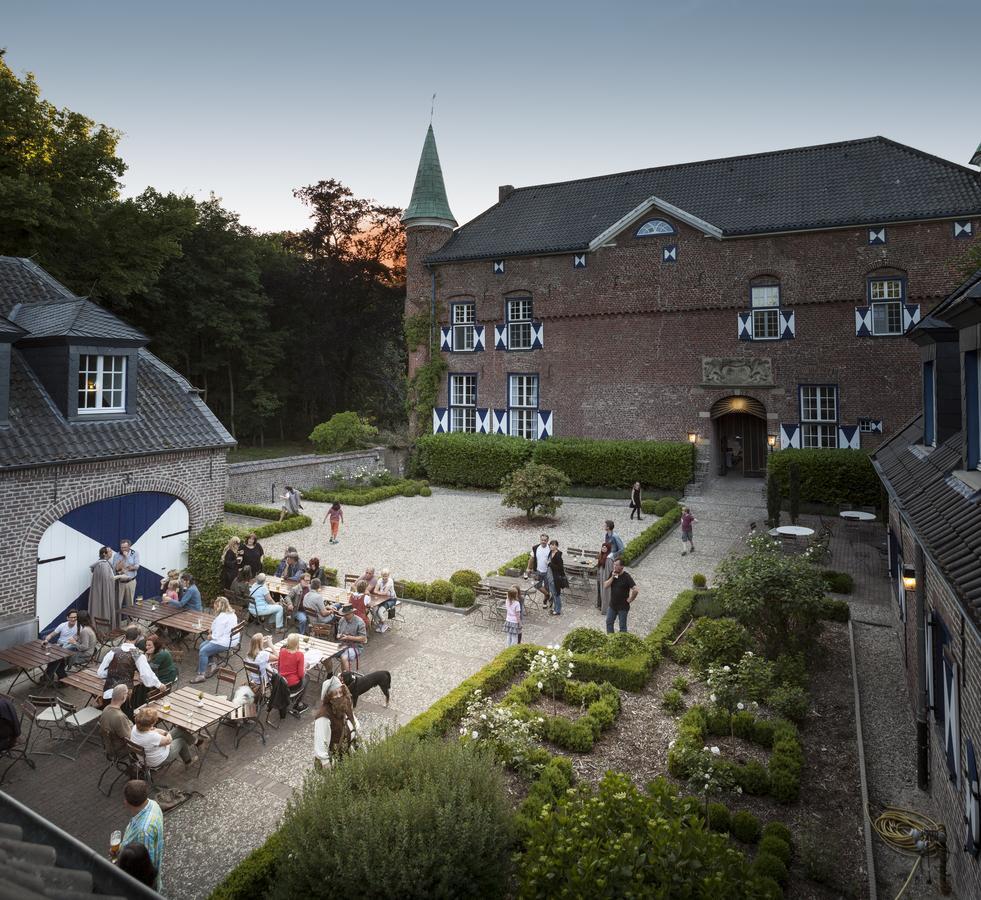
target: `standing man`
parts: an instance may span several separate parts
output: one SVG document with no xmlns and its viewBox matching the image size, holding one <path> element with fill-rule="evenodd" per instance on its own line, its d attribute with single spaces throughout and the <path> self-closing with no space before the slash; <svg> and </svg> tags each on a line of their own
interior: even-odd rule
<svg viewBox="0 0 981 900">
<path fill-rule="evenodd" d="M 119 606 L 131 605 L 134 600 L 137 573 L 140 566 L 139 554 L 132 547 L 131 539 L 123 539 L 120 543 L 120 550 L 114 555 L 113 562 L 118 588 Z"/>
<path fill-rule="evenodd" d="M 612 576 L 605 582 L 605 586 L 610 590 L 610 604 L 606 618 L 606 627 L 607 633 L 612 634 L 614 630 L 614 621 L 618 620 L 620 632 L 627 632 L 627 616 L 631 605 L 638 595 L 639 590 L 631 575 L 627 573 L 621 559 L 614 561 Z"/>
<path fill-rule="evenodd" d="M 604 542 L 610 545 L 609 558 L 615 561 L 620 558 L 624 549 L 624 544 L 621 538 L 615 531 L 615 524 L 613 520 L 605 520 L 605 527 Z"/>
<path fill-rule="evenodd" d="M 630 501 L 631 514 L 630 519 L 632 520 L 636 512 L 637 520 L 642 521 L 641 510 L 641 505 L 642 501 L 641 492 L 641 483 L 638 481 L 633 484 L 631 492 L 631 503 Z"/>
<path fill-rule="evenodd" d="M 548 566 L 550 555 L 549 536 L 542 532 L 539 544 L 533 546 L 530 553 L 527 568 L 524 577 L 528 578 L 528 573 L 534 571 L 537 577 L 535 588 L 545 595 L 544 607 L 548 605 L 549 599 L 547 582 L 548 574 Z"/>
<path fill-rule="evenodd" d="M 145 845 L 150 857 L 150 860 L 157 872 L 155 888 L 161 890 L 161 872 L 164 848 L 164 823 L 162 810 L 156 801 L 149 799 L 149 789 L 146 781 L 132 780 L 125 785 L 123 793 L 124 803 L 131 816 L 122 839 L 122 846 L 132 843 Z"/>
</svg>

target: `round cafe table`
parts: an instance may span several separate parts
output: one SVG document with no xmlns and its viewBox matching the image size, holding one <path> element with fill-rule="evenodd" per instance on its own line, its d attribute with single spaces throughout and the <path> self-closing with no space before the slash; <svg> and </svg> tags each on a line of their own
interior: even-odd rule
<svg viewBox="0 0 981 900">
<path fill-rule="evenodd" d="M 875 520 L 876 518 L 875 514 L 862 511 L 853 510 L 841 511 L 839 515 L 843 519 L 861 522 L 870 522 Z"/>
<path fill-rule="evenodd" d="M 809 537 L 814 535 L 814 529 L 803 526 L 788 525 L 786 526 L 780 526 L 773 529 L 768 533 L 772 536 L 778 536 L 783 535 L 797 537 Z"/>
</svg>

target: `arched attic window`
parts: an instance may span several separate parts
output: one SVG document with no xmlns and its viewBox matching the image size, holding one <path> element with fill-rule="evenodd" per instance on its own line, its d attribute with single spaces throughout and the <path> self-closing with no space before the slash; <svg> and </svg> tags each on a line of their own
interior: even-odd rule
<svg viewBox="0 0 981 900">
<path fill-rule="evenodd" d="M 662 235 L 672 235 L 677 233 L 673 225 L 669 222 L 663 219 L 652 219 L 643 223 L 634 235 L 638 237 L 644 237 Z"/>
</svg>

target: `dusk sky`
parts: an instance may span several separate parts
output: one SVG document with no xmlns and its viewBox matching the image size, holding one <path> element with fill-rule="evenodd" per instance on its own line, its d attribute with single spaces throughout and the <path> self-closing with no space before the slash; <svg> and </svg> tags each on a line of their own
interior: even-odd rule
<svg viewBox="0 0 981 900">
<path fill-rule="evenodd" d="M 965 165 L 981 138 L 981 104 L 976 62 L 981 13 L 979 0 L 777 1 L 584 2 L 411 3 L 249 2 L 87 3 L 4 0 L 0 17 L 0 42 L 15 73 L 34 72 L 47 99 L 123 131 L 126 194 L 139 193 L 146 186 L 204 197 L 212 190 L 249 225 L 265 230 L 302 227 L 307 220 L 291 189 L 335 177 L 358 194 L 392 205 L 406 206 L 430 113 L 431 94 L 437 93 L 434 125 L 451 207 L 461 224 L 496 202 L 498 184 L 527 185 L 707 158 L 756 152 L 881 134 Z"/>
</svg>

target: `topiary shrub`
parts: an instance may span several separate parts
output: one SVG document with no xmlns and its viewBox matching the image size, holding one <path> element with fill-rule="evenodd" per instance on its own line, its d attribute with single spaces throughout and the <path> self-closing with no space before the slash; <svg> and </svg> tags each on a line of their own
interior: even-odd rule
<svg viewBox="0 0 981 900">
<path fill-rule="evenodd" d="M 744 811 L 739 811 L 731 816 L 731 825 L 730 830 L 733 836 L 744 843 L 751 844 L 755 843 L 759 838 L 761 831 L 761 825 L 759 819 L 751 813 Z"/>
<path fill-rule="evenodd" d="M 427 485 L 423 485 L 419 490 L 419 495 L 423 497 L 432 497 L 432 492 L 431 488 Z"/>
<path fill-rule="evenodd" d="M 847 601 L 830 597 L 825 597 L 821 604 L 819 615 L 822 620 L 832 621 L 844 623 L 848 622 L 850 618 L 850 608 Z"/>
<path fill-rule="evenodd" d="M 554 516 L 562 502 L 556 495 L 566 491 L 570 483 L 568 477 L 560 471 L 550 466 L 533 463 L 527 463 L 521 468 L 505 476 L 501 481 L 502 505 L 508 507 L 524 510 L 529 520 L 537 516 Z"/>
<path fill-rule="evenodd" d="M 627 632 L 618 632 L 608 636 L 604 646 L 599 651 L 600 655 L 612 659 L 623 659 L 644 654 L 648 651 L 642 638 L 635 634 Z"/>
<path fill-rule="evenodd" d="M 438 604 L 445 604 L 450 603 L 453 597 L 453 586 L 449 581 L 438 579 L 429 583 L 425 600 L 431 603 Z"/>
<path fill-rule="evenodd" d="M 728 809 L 724 804 L 717 802 L 710 802 L 707 806 L 707 826 L 713 831 L 727 834 L 730 830 L 730 814 Z"/>
<path fill-rule="evenodd" d="M 643 441 L 639 440 L 599 440 L 579 438 L 554 438 L 533 442 L 533 461 L 556 468 L 565 473 L 573 484 L 584 486 L 626 488 L 638 481 L 650 488 L 680 492 L 691 479 L 694 462 L 694 449 L 686 442 Z"/>
<path fill-rule="evenodd" d="M 654 500 L 646 499 L 641 500 L 641 509 L 644 514 L 649 515 L 655 514 L 655 506 L 656 504 Z"/>
<path fill-rule="evenodd" d="M 881 484 L 867 454 L 844 449 L 788 449 L 768 455 L 768 473 L 776 478 L 785 497 L 789 491 L 789 472 L 791 464 L 798 465 L 800 476 L 800 501 L 832 507 L 847 503 L 850 508 L 880 505 Z"/>
<path fill-rule="evenodd" d="M 769 853 L 759 853 L 753 862 L 752 867 L 754 873 L 760 876 L 771 878 L 781 884 L 785 884 L 788 874 L 785 864 L 777 857 Z"/>
<path fill-rule="evenodd" d="M 674 678 L 672 682 L 672 687 L 676 690 L 683 694 L 687 693 L 689 690 L 690 684 L 687 678 L 684 676 L 679 675 Z"/>
<path fill-rule="evenodd" d="M 458 741 L 394 739 L 377 742 L 343 759 L 328 775 L 312 772 L 288 805 L 281 828 L 281 848 L 269 896 L 275 900 L 323 894 L 324 884 L 354 884 L 362 896 L 419 898 L 431 896 L 502 897 L 506 893 L 509 876 L 508 858 L 512 839 L 512 814 L 500 767 L 490 753 Z M 385 834 L 385 854 L 408 864 L 379 866 L 377 852 L 351 852 L 351 835 Z"/>
<path fill-rule="evenodd" d="M 669 497 L 663 497 L 654 502 L 653 509 L 653 513 L 661 518 L 679 507 L 679 502 L 675 498 Z"/>
<path fill-rule="evenodd" d="M 790 844 L 778 837 L 770 835 L 761 837 L 759 845 L 759 853 L 769 853 L 780 859 L 785 865 L 789 865 L 792 853 Z"/>
<path fill-rule="evenodd" d="M 502 479 L 531 459 L 534 442 L 503 435 L 484 435 L 460 433 L 422 435 L 415 444 L 420 468 L 431 482 L 439 484 L 499 489 Z"/>
<path fill-rule="evenodd" d="M 707 580 L 705 575 L 700 573 L 695 573 L 692 577 L 692 584 L 695 589 L 705 589 L 707 585 Z"/>
<path fill-rule="evenodd" d="M 316 426 L 308 437 L 319 453 L 327 453 L 357 449 L 379 433 L 377 429 L 354 412 L 348 411 L 334 414 L 329 420 Z"/>
<path fill-rule="evenodd" d="M 763 837 L 773 836 L 778 838 L 790 846 L 793 845 L 792 835 L 790 830 L 787 826 L 780 822 L 773 821 L 766 824 L 763 828 L 762 833 Z"/>
<path fill-rule="evenodd" d="M 735 768 L 735 776 L 738 784 L 746 794 L 754 796 L 764 796 L 770 791 L 770 779 L 768 769 L 758 761 L 750 759 L 744 764 Z"/>
<path fill-rule="evenodd" d="M 799 686 L 791 684 L 780 686 L 771 691 L 767 700 L 767 705 L 781 716 L 796 722 L 802 722 L 806 717 L 810 706 L 808 694 Z"/>
<path fill-rule="evenodd" d="M 577 627 L 568 632 L 562 642 L 562 647 L 576 654 L 589 654 L 597 651 L 605 646 L 607 638 L 606 634 L 595 629 L 584 627 Z"/>
<path fill-rule="evenodd" d="M 450 577 L 449 580 L 452 584 L 473 589 L 477 587 L 481 581 L 481 577 L 477 572 L 467 569 L 456 570 Z"/>
<path fill-rule="evenodd" d="M 749 633 L 746 628 L 733 618 L 702 618 L 695 621 L 687 633 L 685 639 L 692 649 L 692 663 L 699 672 L 706 672 L 711 665 L 736 665 L 750 645 Z"/>
<path fill-rule="evenodd" d="M 665 691 L 662 700 L 661 705 L 663 709 L 672 714 L 677 714 L 683 711 L 685 704 L 681 692 L 676 689 L 672 688 Z"/>
<path fill-rule="evenodd" d="M 789 684 L 794 684 L 806 689 L 809 683 L 806 660 L 804 654 L 797 652 L 795 653 L 782 653 L 777 656 L 774 667 L 774 679 L 776 683 L 784 685 Z"/>
<path fill-rule="evenodd" d="M 419 482 L 412 480 L 407 480 L 402 486 L 401 490 L 402 496 L 408 497 L 419 496 L 421 489 Z"/>
<path fill-rule="evenodd" d="M 852 576 L 848 573 L 831 570 L 821 570 L 821 576 L 827 585 L 827 589 L 834 593 L 851 594 L 854 589 L 854 581 Z"/>
<path fill-rule="evenodd" d="M 475 593 L 471 588 L 463 586 L 454 586 L 452 593 L 452 602 L 454 607 L 459 608 L 469 608 L 475 603 Z"/>
<path fill-rule="evenodd" d="M 396 595 L 402 598 L 423 601 L 427 600 L 428 590 L 428 584 L 424 582 L 408 581 L 403 581 L 396 584 Z"/>
</svg>

